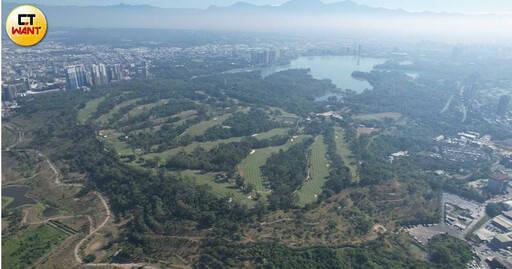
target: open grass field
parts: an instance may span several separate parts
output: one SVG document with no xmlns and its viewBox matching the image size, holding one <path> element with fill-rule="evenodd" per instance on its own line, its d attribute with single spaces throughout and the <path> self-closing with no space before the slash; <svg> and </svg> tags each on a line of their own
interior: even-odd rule
<svg viewBox="0 0 512 269">
<path fill-rule="evenodd" d="M 15 142 L 15 134 L 10 131 L 6 128 L 2 128 L 2 149 L 4 149 L 9 146 Z"/>
<path fill-rule="evenodd" d="M 297 115 L 292 113 L 287 112 L 284 110 L 280 108 L 274 107 L 269 107 L 271 110 L 276 111 L 274 110 L 279 110 L 281 113 L 281 117 L 286 117 L 301 118 Z"/>
<path fill-rule="evenodd" d="M 153 157 L 158 156 L 159 156 L 161 160 L 161 162 L 165 162 L 169 157 L 176 154 L 183 149 L 184 150 L 189 153 L 191 153 L 195 148 L 200 147 L 204 148 L 205 150 L 209 150 L 221 143 L 227 143 L 240 141 L 243 137 L 232 137 L 234 138 L 222 139 L 214 141 L 200 142 L 194 142 L 184 147 L 180 147 L 171 149 L 160 153 L 151 153 L 140 156 L 146 159 L 148 159 L 155 158 Z"/>
<path fill-rule="evenodd" d="M 364 114 L 355 115 L 353 118 L 356 120 L 382 120 L 386 118 L 391 118 L 395 120 L 397 120 L 401 118 L 403 116 L 399 113 L 395 112 L 384 112 L 384 113 Z"/>
<path fill-rule="evenodd" d="M 117 105 L 109 112 L 100 116 L 98 119 L 98 121 L 102 123 L 106 123 L 108 120 L 112 118 L 113 114 L 115 114 L 121 108 L 132 104 L 136 102 L 141 99 L 133 99 L 121 103 Z"/>
<path fill-rule="evenodd" d="M 79 122 L 84 122 L 88 119 L 89 119 L 91 115 L 95 112 L 99 104 L 105 100 L 105 97 L 101 97 L 90 101 L 86 103 L 85 107 L 79 110 L 78 113 L 77 118 Z"/>
<path fill-rule="evenodd" d="M 281 135 L 286 134 L 289 129 L 290 128 L 276 128 L 266 132 L 253 135 L 253 137 L 257 138 L 258 139 L 266 139 L 271 137 L 275 135 Z"/>
<path fill-rule="evenodd" d="M 379 128 L 375 128 L 371 127 L 372 128 L 364 127 L 358 127 L 357 130 L 357 135 L 358 137 L 363 134 L 373 134 L 371 133 L 376 132 L 380 130 Z"/>
<path fill-rule="evenodd" d="M 138 106 L 129 111 L 124 117 L 127 117 L 128 115 L 133 116 L 140 114 L 158 105 L 160 105 L 164 104 L 170 100 L 168 99 L 161 99 L 163 100 L 159 100 L 158 102 L 141 105 Z"/>
<path fill-rule="evenodd" d="M 143 132 L 155 132 L 161 129 L 162 125 L 164 125 L 168 119 L 180 117 L 180 120 L 172 123 L 172 125 L 176 126 L 184 124 L 188 119 L 192 119 L 193 118 L 197 115 L 197 111 L 195 110 L 187 110 L 189 111 L 184 111 L 175 115 L 169 116 L 168 117 L 156 118 L 151 120 L 154 127 L 150 128 L 146 128 L 140 129 L 133 131 L 134 133 Z"/>
<path fill-rule="evenodd" d="M 117 139 L 119 137 L 124 134 L 119 133 L 114 130 L 110 129 L 108 129 L 102 131 L 102 135 L 100 138 L 100 140 L 104 141 L 106 144 L 114 148 L 119 154 L 124 155 L 131 154 L 132 152 L 132 148 L 126 143 Z M 103 137 L 106 136 L 108 137 Z"/>
<path fill-rule="evenodd" d="M 311 147 L 310 162 L 310 178 L 305 181 L 302 186 L 298 191 L 299 200 L 298 204 L 301 206 L 316 201 L 318 195 L 321 194 L 323 186 L 329 173 L 328 168 L 328 161 L 325 155 L 327 150 L 323 140 L 323 136 L 318 136 L 315 140 Z"/>
<path fill-rule="evenodd" d="M 205 150 L 209 150 L 218 145 L 222 143 L 238 142 L 244 138 L 242 137 L 232 137 L 232 138 L 216 140 L 217 141 L 198 142 L 194 142 L 186 146 L 172 149 L 159 153 L 151 153 L 140 156 L 146 159 L 151 159 L 155 157 L 155 156 L 159 156 L 162 163 L 166 161 L 169 157 L 176 154 L 183 149 L 188 153 L 191 153 L 195 148 L 200 147 L 204 148 Z M 264 133 L 260 133 L 253 137 L 259 139 L 265 139 L 273 136 L 279 134 L 283 134 L 287 132 L 288 128 L 278 128 Z M 121 142 L 116 139 L 118 143 L 125 144 Z"/>
<path fill-rule="evenodd" d="M 192 118 L 196 115 L 197 115 L 197 110 L 188 110 L 177 114 L 170 116 L 170 118 L 174 118 L 179 117 L 180 119 L 179 121 L 172 123 L 175 125 L 180 125 L 184 123 L 185 123 L 185 121 Z M 158 118 L 154 120 L 154 122 L 159 123 L 163 123 L 165 118 Z"/>
<path fill-rule="evenodd" d="M 343 134 L 343 129 L 339 128 L 335 128 L 335 136 L 337 151 L 340 156 L 344 162 L 346 166 L 350 169 L 352 177 L 352 181 L 354 182 L 358 182 L 359 181 L 359 177 L 358 177 L 356 160 L 355 159 L 352 155 L 352 153 L 348 147 L 348 146 L 343 138 L 344 132 Z"/>
<path fill-rule="evenodd" d="M 180 173 L 184 176 L 192 177 L 196 177 L 196 183 L 202 185 L 206 184 L 211 187 L 211 192 L 220 197 L 229 197 L 233 198 L 233 201 L 236 201 L 246 205 L 249 207 L 253 207 L 256 203 L 246 197 L 249 196 L 244 194 L 232 184 L 228 182 L 219 182 L 215 181 L 215 173 L 209 173 L 201 174 L 199 171 L 185 170 Z"/>
<path fill-rule="evenodd" d="M 207 129 L 216 125 L 219 125 L 228 118 L 228 117 L 232 115 L 230 113 L 219 116 L 211 118 L 213 119 L 207 121 L 203 121 L 197 124 L 193 125 L 185 130 L 184 134 L 188 134 L 192 136 L 198 136 L 204 134 L 204 133 Z"/>
<path fill-rule="evenodd" d="M 263 184 L 264 180 L 261 175 L 260 167 L 264 165 L 266 161 L 271 155 L 273 153 L 277 153 L 281 149 L 286 150 L 292 145 L 297 143 L 303 140 L 307 136 L 300 136 L 297 138 L 293 140 L 295 141 L 290 141 L 285 144 L 281 146 L 264 148 L 255 150 L 255 152 L 244 159 L 242 161 L 237 167 L 237 170 L 247 183 L 253 184 L 256 191 L 269 191 Z"/>
<path fill-rule="evenodd" d="M 20 235 L 16 235 L 4 241 L 2 245 L 2 268 L 25 268 L 30 266 L 46 253 L 50 251 L 51 248 L 67 237 L 66 234 L 45 224 L 40 226 L 27 232 L 25 231 Z"/>
</svg>

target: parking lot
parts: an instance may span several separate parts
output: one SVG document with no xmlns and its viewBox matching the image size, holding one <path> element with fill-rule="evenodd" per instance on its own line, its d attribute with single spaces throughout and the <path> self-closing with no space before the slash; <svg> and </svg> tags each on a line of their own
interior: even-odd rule
<svg viewBox="0 0 512 269">
<path fill-rule="evenodd" d="M 406 230 L 410 236 L 414 238 L 419 243 L 425 245 L 434 236 L 438 234 L 446 233 L 456 238 L 463 239 L 465 234 L 472 228 L 485 213 L 485 207 L 483 204 L 479 204 L 461 198 L 455 195 L 443 193 L 442 204 L 443 214 L 446 215 L 445 209 L 451 210 L 451 216 L 447 218 L 443 217 L 443 221 L 435 224 L 425 224 L 406 227 Z M 453 212 L 454 207 L 462 209 L 469 217 L 460 216 Z M 447 219 L 451 219 L 451 221 L 444 221 Z"/>
<path fill-rule="evenodd" d="M 427 244 L 430 239 L 431 238 L 435 235 L 444 233 L 446 232 L 444 228 L 442 225 L 436 224 L 428 224 L 423 225 L 420 225 L 412 227 L 407 229 L 408 234 L 419 243 L 425 245 Z"/>
</svg>

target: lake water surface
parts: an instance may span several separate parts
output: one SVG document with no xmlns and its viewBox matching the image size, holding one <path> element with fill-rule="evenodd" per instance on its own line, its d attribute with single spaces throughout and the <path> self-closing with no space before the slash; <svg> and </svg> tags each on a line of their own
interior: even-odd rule
<svg viewBox="0 0 512 269">
<path fill-rule="evenodd" d="M 29 191 L 29 187 L 25 186 L 10 186 L 8 187 L 3 187 L 2 190 L 2 196 L 6 197 L 10 197 L 14 198 L 13 201 L 6 206 L 5 209 L 14 208 L 22 205 L 29 204 L 35 204 L 36 202 L 31 198 L 25 196 L 25 194 Z"/>
<path fill-rule="evenodd" d="M 375 58 L 351 56 L 314 56 L 310 57 L 300 57 L 292 61 L 289 65 L 275 66 L 267 68 L 262 71 L 262 76 L 267 76 L 273 73 L 289 69 L 299 69 L 309 68 L 313 77 L 317 79 L 329 79 L 339 88 L 344 89 L 350 89 L 359 93 L 367 89 L 372 89 L 372 87 L 367 81 L 354 79 L 351 75 L 354 71 L 358 71 L 367 72 L 372 70 L 375 65 L 383 63 L 387 60 L 386 59 L 380 58 Z"/>
</svg>

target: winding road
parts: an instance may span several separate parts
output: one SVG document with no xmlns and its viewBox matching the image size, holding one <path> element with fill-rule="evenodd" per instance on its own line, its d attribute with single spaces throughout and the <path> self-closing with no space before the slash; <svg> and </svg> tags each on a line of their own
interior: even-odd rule
<svg viewBox="0 0 512 269">
<path fill-rule="evenodd" d="M 111 212 L 107 202 L 99 192 L 94 191 L 93 193 L 99 198 L 104 207 L 106 212 L 106 216 L 103 222 L 99 226 L 92 230 L 93 224 L 89 215 L 88 217 L 90 224 L 90 233 L 80 240 L 74 248 L 74 256 L 77 263 L 83 266 L 92 266 L 96 267 L 113 266 L 120 268 L 132 268 L 134 267 L 152 269 L 157 268 L 141 263 L 129 263 L 125 264 L 113 263 L 84 263 L 80 255 L 80 249 L 85 242 L 93 236 L 107 224 L 111 216 Z M 82 188 L 85 185 L 76 183 L 65 183 L 60 180 L 60 174 L 58 170 L 49 159 L 49 158 L 39 151 L 33 149 L 13 150 L 13 148 L 23 141 L 24 134 L 23 130 L 19 127 L 13 124 L 8 123 L 3 125 L 10 131 L 18 133 L 17 141 L 3 151 L 30 151 L 35 152 L 40 156 L 44 158 L 55 175 L 55 179 L 54 183 L 58 186 L 69 186 Z M 63 216 L 52 218 L 40 222 L 30 223 L 33 224 L 42 224 L 54 219 L 62 219 L 78 217 L 82 217 L 85 215 L 73 215 L 69 216 Z M 24 219 L 26 219 L 25 215 Z"/>
</svg>

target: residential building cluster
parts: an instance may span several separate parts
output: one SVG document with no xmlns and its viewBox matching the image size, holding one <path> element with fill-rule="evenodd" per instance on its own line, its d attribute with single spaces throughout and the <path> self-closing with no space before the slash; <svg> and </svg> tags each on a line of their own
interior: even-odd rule
<svg viewBox="0 0 512 269">
<path fill-rule="evenodd" d="M 126 77 L 125 72 L 121 64 L 107 65 L 101 63 L 98 65 L 92 64 L 90 68 L 86 68 L 81 64 L 77 65 L 67 66 L 65 70 L 66 84 L 66 89 L 76 89 L 87 86 L 99 86 L 107 84 L 111 82 L 118 81 L 122 81 Z M 143 73 L 145 77 L 149 73 L 146 69 Z M 143 68 L 147 69 L 148 67 L 147 63 L 145 63 Z"/>
<path fill-rule="evenodd" d="M 280 57 L 280 50 L 266 50 L 262 51 L 253 51 L 251 54 L 251 63 L 255 65 L 264 65 L 273 63 L 277 62 Z"/>
<path fill-rule="evenodd" d="M 458 137 L 453 138 L 449 138 L 442 135 L 438 136 L 433 140 L 439 143 L 434 148 L 431 157 L 448 160 L 454 162 L 462 163 L 485 162 L 490 161 L 493 157 L 492 153 L 493 149 L 490 145 L 491 138 L 489 134 L 481 137 L 479 133 L 469 131 L 458 133 Z"/>
</svg>

